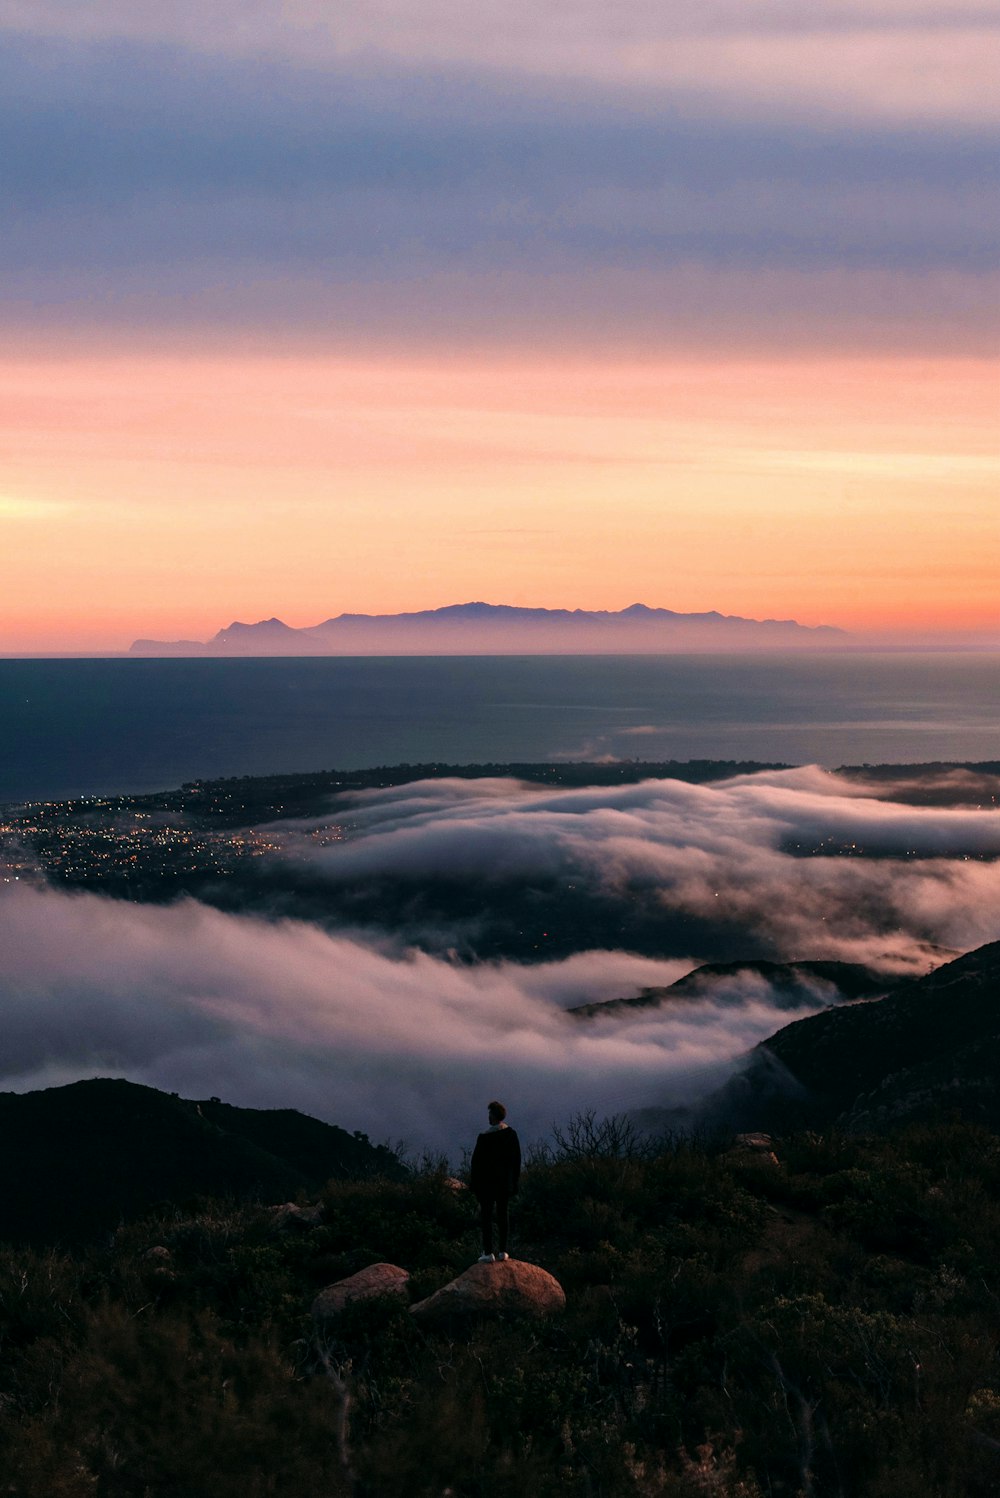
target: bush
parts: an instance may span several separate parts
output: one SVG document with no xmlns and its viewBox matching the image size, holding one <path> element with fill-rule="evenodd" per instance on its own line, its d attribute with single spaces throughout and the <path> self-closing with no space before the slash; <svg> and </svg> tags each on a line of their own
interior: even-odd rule
<svg viewBox="0 0 1000 1498">
<path fill-rule="evenodd" d="M 800 1493 L 858 1498 L 986 1498 L 997 1490 L 1000 1429 L 1000 1272 L 996 1260 L 1000 1142 L 992 1134 L 948 1123 L 869 1140 L 804 1134 L 779 1143 L 780 1167 L 736 1160 L 712 1141 L 642 1140 L 586 1114 L 529 1163 L 515 1215 L 516 1253 L 554 1271 L 569 1294 L 566 1314 L 541 1325 L 501 1319 L 456 1333 L 421 1331 L 401 1301 L 355 1304 L 317 1339 L 307 1311 L 317 1287 L 382 1258 L 411 1270 L 413 1294 L 427 1294 L 470 1262 L 478 1223 L 475 1202 L 436 1168 L 393 1182 L 330 1183 L 318 1227 L 281 1231 L 263 1210 L 221 1203 L 128 1226 L 106 1250 L 79 1257 L 0 1250 L 0 1465 L 8 1491 L 23 1498 L 227 1498 L 350 1492 L 354 1497 L 571 1498 L 793 1498 Z"/>
</svg>

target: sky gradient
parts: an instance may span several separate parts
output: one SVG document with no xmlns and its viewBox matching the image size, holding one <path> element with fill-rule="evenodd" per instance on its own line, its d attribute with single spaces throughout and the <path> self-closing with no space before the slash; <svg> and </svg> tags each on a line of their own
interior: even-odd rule
<svg viewBox="0 0 1000 1498">
<path fill-rule="evenodd" d="M 343 611 L 393 612 L 467 600 L 615 609 L 634 602 L 900 633 L 971 632 L 999 642 L 1000 508 L 997 498 L 997 10 L 943 0 L 738 3 L 472 7 L 433 0 L 328 5 L 224 0 L 213 6 L 0 0 L 0 128 L 7 221 L 0 257 L 0 651 L 122 649 L 136 636 L 205 638 L 233 618 L 279 617 L 302 626 Z"/>
</svg>

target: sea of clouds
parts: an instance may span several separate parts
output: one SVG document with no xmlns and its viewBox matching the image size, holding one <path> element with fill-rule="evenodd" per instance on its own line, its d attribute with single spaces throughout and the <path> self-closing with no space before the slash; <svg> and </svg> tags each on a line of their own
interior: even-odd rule
<svg viewBox="0 0 1000 1498">
<path fill-rule="evenodd" d="M 998 789 L 997 777 L 968 777 L 970 805 L 917 806 L 886 798 L 886 788 L 810 766 L 699 785 L 673 780 L 652 780 L 630 785 L 563 790 L 505 780 L 444 780 L 417 782 L 340 799 L 336 812 L 347 839 L 321 847 L 308 838 L 332 818 L 275 827 L 290 859 L 306 859 L 335 885 L 378 879 L 460 879 L 485 885 L 552 878 L 623 901 L 653 900 L 664 912 L 738 924 L 747 934 L 747 951 L 785 959 L 820 958 L 859 962 L 892 972 L 921 973 L 949 951 L 963 951 L 1000 935 L 997 901 L 1000 884 L 1000 820 L 990 796 Z M 910 795 L 925 782 L 900 780 L 887 786 L 889 795 Z M 691 962 L 711 960 L 713 951 L 684 952 Z"/>
<path fill-rule="evenodd" d="M 232 914 L 189 900 L 162 908 L 52 890 L 9 887 L 1 898 L 3 1036 L 0 1088 L 21 1091 L 96 1075 L 121 1075 L 162 1088 L 259 1107 L 292 1106 L 373 1135 L 458 1154 L 479 1127 L 485 1099 L 499 1094 L 529 1139 L 586 1107 L 602 1113 L 690 1103 L 722 1081 L 745 1051 L 789 1020 L 778 993 L 753 972 L 728 978 L 703 999 L 581 1021 L 566 1009 L 671 983 L 714 953 L 695 950 L 653 958 L 590 948 L 581 929 L 579 951 L 559 961 L 460 963 L 433 951 L 402 947 L 391 931 L 325 930 L 304 921 Z M 661 780 L 614 788 L 557 790 L 502 780 L 424 782 L 340 799 L 319 823 L 284 823 L 273 829 L 285 860 L 307 860 L 330 882 L 451 876 L 475 882 L 488 903 L 490 885 L 546 875 L 695 914 L 724 908 L 746 930 L 748 953 L 766 949 L 785 959 L 842 958 L 896 974 L 921 973 L 948 956 L 1000 937 L 1000 819 L 981 783 L 970 781 L 969 805 L 913 806 L 885 798 L 885 789 L 808 768 L 700 786 Z M 318 826 L 342 826 L 345 839 L 322 847 L 310 837 Z M 815 1008 L 838 997 L 817 984 Z"/>
</svg>

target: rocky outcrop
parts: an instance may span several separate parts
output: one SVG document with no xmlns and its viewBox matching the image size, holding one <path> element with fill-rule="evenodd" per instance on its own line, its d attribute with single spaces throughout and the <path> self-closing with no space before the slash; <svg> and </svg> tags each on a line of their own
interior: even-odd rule
<svg viewBox="0 0 1000 1498">
<path fill-rule="evenodd" d="M 566 1302 L 564 1291 L 556 1279 L 538 1266 L 514 1260 L 504 1262 L 476 1264 L 427 1298 L 411 1307 L 411 1313 L 421 1324 L 431 1326 L 457 1320 L 502 1313 L 522 1315 L 539 1319 L 562 1310 Z"/>
<path fill-rule="evenodd" d="M 776 1165 L 780 1162 L 774 1148 L 774 1142 L 771 1135 L 764 1133 L 741 1133 L 736 1135 L 727 1155 L 738 1161 L 745 1160 L 762 1161 Z"/>
<path fill-rule="evenodd" d="M 367 1299 L 393 1297 L 406 1298 L 408 1293 L 409 1273 L 400 1267 L 386 1263 L 375 1263 L 342 1280 L 329 1285 L 318 1294 L 312 1305 L 312 1314 L 315 1320 L 322 1321 L 336 1316 L 350 1304 Z"/>
<path fill-rule="evenodd" d="M 292 1202 L 286 1202 L 269 1208 L 272 1215 L 272 1226 L 278 1229 L 308 1230 L 319 1225 L 323 1219 L 322 1205 L 316 1204 L 304 1207 Z"/>
</svg>

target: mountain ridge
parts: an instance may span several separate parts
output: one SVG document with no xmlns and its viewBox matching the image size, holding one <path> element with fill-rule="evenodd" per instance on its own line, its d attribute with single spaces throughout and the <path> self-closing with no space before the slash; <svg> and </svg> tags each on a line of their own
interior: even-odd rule
<svg viewBox="0 0 1000 1498">
<path fill-rule="evenodd" d="M 0 1241 L 77 1244 L 92 1240 L 166 1202 L 179 1207 L 199 1196 L 280 1201 L 323 1185 L 330 1178 L 400 1177 L 406 1173 L 397 1157 L 385 1147 L 290 1108 L 261 1110 L 234 1106 L 217 1099 L 190 1100 L 120 1078 L 96 1078 L 26 1093 L 0 1093 Z"/>
<path fill-rule="evenodd" d="M 261 1110 L 237 1107 L 213 1098 L 197 1102 L 122 1079 L 94 1079 L 24 1094 L 0 1093 L 0 1241 L 74 1244 L 90 1242 L 164 1204 L 182 1208 L 201 1195 L 273 1202 L 320 1188 L 327 1179 L 405 1178 L 407 1169 L 392 1150 L 291 1109 Z M 639 1109 L 632 1117 L 644 1130 L 763 1130 L 784 1136 L 806 1130 L 873 1135 L 952 1116 L 995 1130 L 1000 1127 L 1000 941 L 978 947 L 916 979 L 904 979 L 882 997 L 849 999 L 786 1025 L 751 1050 L 742 1071 L 692 1109 Z M 875 985 L 876 975 L 856 963 L 708 964 L 688 980 L 745 972 L 795 980 L 837 977 L 848 991 L 863 992 Z M 653 991 L 630 1004 L 581 1006 L 577 1019 L 694 998 L 682 979 L 677 992 Z"/>
<path fill-rule="evenodd" d="M 701 963 L 683 977 L 668 985 L 645 987 L 635 996 L 594 1001 L 570 1007 L 566 1012 L 582 1020 L 624 1016 L 639 1011 L 649 1011 L 710 998 L 719 999 L 718 987 L 729 981 L 736 985 L 744 978 L 766 982 L 772 988 L 772 1000 L 778 1008 L 791 1010 L 814 1005 L 820 992 L 829 991 L 829 1002 L 850 1002 L 882 996 L 899 985 L 902 979 L 860 964 L 837 960 L 807 960 L 784 962 L 754 958 Z"/>
<path fill-rule="evenodd" d="M 906 980 L 882 996 L 836 1005 L 788 1024 L 750 1051 L 745 1069 L 706 1100 L 701 1110 L 703 1120 L 743 1129 L 766 1129 L 774 1133 L 833 1127 L 854 1132 L 879 1132 L 902 1123 L 922 1121 L 942 1113 L 954 1113 L 991 1128 L 1000 1127 L 1000 1091 L 997 1087 L 997 1067 L 1000 1056 L 1000 940 L 972 950 L 918 978 Z"/>
<path fill-rule="evenodd" d="M 652 653 L 722 649 L 829 648 L 848 642 L 848 632 L 829 625 L 805 626 L 792 619 L 752 619 L 713 610 L 688 614 L 636 602 L 621 610 L 549 609 L 474 601 L 431 609 L 383 615 L 348 613 L 330 617 L 313 626 L 295 628 L 274 617 L 251 623 L 235 620 L 207 641 L 135 639 L 129 653 L 141 655 L 268 655 L 547 654 Z"/>
</svg>

